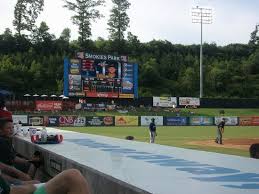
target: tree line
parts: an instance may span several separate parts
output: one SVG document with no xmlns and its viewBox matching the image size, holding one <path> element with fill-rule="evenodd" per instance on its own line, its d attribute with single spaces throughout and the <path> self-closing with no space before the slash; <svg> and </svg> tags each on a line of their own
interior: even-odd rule
<svg viewBox="0 0 259 194">
<path fill-rule="evenodd" d="M 44 8 L 44 0 L 18 0 L 15 7 L 13 25 L 16 31 L 14 32 L 7 28 L 0 36 L 0 88 L 10 90 L 19 95 L 26 93 L 34 93 L 58 94 L 62 93 L 63 87 L 63 61 L 64 57 L 73 57 L 76 51 L 85 50 L 96 53 L 127 54 L 131 62 L 139 63 L 139 92 L 140 96 L 199 96 L 199 45 L 186 45 L 174 44 L 166 40 L 154 40 L 144 43 L 139 40 L 138 37 L 130 32 L 126 33 L 129 26 L 130 19 L 127 13 L 131 3 L 127 0 L 112 0 L 113 5 L 108 22 L 109 39 L 100 37 L 95 40 L 91 40 L 91 23 L 103 17 L 97 8 L 104 5 L 105 0 L 64 0 L 64 8 L 73 12 L 72 21 L 78 28 L 78 32 L 79 36 L 77 40 L 71 40 L 71 32 L 69 28 L 65 28 L 61 34 L 57 37 L 49 32 L 49 28 L 46 22 L 41 22 L 39 26 L 35 26 L 38 17 Z M 204 93 L 205 97 L 225 97 L 248 98 L 255 98 L 259 97 L 259 42 L 258 25 L 251 34 L 250 42 L 246 44 L 232 44 L 225 46 L 218 46 L 214 43 L 210 44 L 204 43 Z"/>
</svg>

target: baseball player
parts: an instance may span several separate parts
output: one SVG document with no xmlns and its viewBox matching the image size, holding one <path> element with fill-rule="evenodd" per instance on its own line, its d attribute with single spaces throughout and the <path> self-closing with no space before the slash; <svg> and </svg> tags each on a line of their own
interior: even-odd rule
<svg viewBox="0 0 259 194">
<path fill-rule="evenodd" d="M 224 128 L 226 119 L 224 117 L 221 122 L 218 124 L 217 129 L 217 138 L 215 140 L 216 143 L 221 144 L 222 144 L 222 136 L 224 132 Z"/>
<path fill-rule="evenodd" d="M 149 126 L 150 136 L 150 143 L 154 143 L 155 142 L 155 138 L 157 135 L 156 130 L 155 119 L 153 118 L 152 117 L 151 122 Z"/>
</svg>

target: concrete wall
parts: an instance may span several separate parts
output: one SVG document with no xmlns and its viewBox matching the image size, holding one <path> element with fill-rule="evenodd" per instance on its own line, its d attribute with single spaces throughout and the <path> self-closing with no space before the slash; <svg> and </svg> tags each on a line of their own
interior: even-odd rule
<svg viewBox="0 0 259 194">
<path fill-rule="evenodd" d="M 90 168 L 70 159 L 66 158 L 62 156 L 57 153 L 52 152 L 37 145 L 31 143 L 19 137 L 14 137 L 14 146 L 16 151 L 20 154 L 26 158 L 30 158 L 33 155 L 34 151 L 39 151 L 43 154 L 44 160 L 44 171 L 48 173 L 49 175 L 53 177 L 64 170 L 74 168 L 80 170 L 83 175 L 87 180 L 91 188 L 92 194 L 147 194 L 151 193 L 144 191 L 126 183 L 104 174 L 94 169 Z"/>
</svg>

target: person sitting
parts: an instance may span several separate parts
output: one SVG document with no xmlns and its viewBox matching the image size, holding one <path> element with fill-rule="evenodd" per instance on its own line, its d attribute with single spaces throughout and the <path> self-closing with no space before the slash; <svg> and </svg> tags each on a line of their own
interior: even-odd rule
<svg viewBox="0 0 259 194">
<path fill-rule="evenodd" d="M 7 119 L 12 120 L 12 113 L 6 110 L 5 106 L 5 102 L 3 98 L 1 96 L 0 101 L 0 118 L 9 118 Z"/>
<path fill-rule="evenodd" d="M 56 176 L 46 183 L 44 184 L 33 185 L 33 184 L 17 186 L 13 185 L 10 186 L 0 174 L 0 193 L 3 194 L 89 194 L 91 193 L 87 182 L 80 172 L 79 171 L 74 169 L 69 169 L 71 170 L 66 170 L 62 172 Z"/>
<path fill-rule="evenodd" d="M 253 144 L 251 145 L 249 150 L 250 154 L 250 157 L 255 159 L 259 159 L 259 143 L 255 144 Z"/>
<path fill-rule="evenodd" d="M 31 161 L 27 160 L 24 159 L 17 156 L 12 144 L 12 137 L 13 125 L 12 120 L 11 120 L 7 118 L 0 118 L 0 160 L 1 164 L 6 164 L 6 167 L 2 165 L 3 171 L 7 171 L 7 173 L 10 177 L 9 176 L 8 181 L 11 183 L 16 184 L 18 183 L 16 179 L 21 180 L 22 181 L 32 181 L 37 169 L 37 167 L 39 167 L 40 158 L 38 157 L 33 158 Z M 15 167 L 21 171 L 16 170 L 14 178 L 16 178 L 14 179 L 9 178 L 13 175 L 10 171 L 11 170 L 7 170 L 3 169 L 7 167 L 8 166 Z M 35 164 L 31 164 L 32 161 Z M 24 173 L 22 174 L 21 170 Z M 9 175 L 8 172 L 10 173 Z"/>
<path fill-rule="evenodd" d="M 31 178 L 30 176 L 15 168 L 11 166 L 9 166 L 5 164 L 0 162 L 0 169 L 1 175 L 9 184 L 20 185 L 33 184 L 37 184 L 41 182 L 35 180 L 31 180 Z"/>
</svg>

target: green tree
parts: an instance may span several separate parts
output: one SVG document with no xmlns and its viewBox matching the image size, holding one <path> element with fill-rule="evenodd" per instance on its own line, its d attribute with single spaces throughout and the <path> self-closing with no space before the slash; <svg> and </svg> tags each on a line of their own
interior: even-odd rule
<svg viewBox="0 0 259 194">
<path fill-rule="evenodd" d="M 47 22 L 41 22 L 40 26 L 34 30 L 33 37 L 33 41 L 39 43 L 50 40 L 54 39 L 54 35 L 50 34 L 49 32 L 49 28 L 47 24 L 45 23 Z"/>
<path fill-rule="evenodd" d="M 249 43 L 249 44 L 254 45 L 258 44 L 259 42 L 259 37 L 258 32 L 259 28 L 258 30 L 259 26 L 259 24 L 257 24 L 254 31 L 251 33 L 251 37 Z"/>
<path fill-rule="evenodd" d="M 78 31 L 80 36 L 79 39 L 80 42 L 83 43 L 91 36 L 91 22 L 103 16 L 100 13 L 96 8 L 104 4 L 104 0 L 65 0 L 65 3 L 67 3 L 63 6 L 69 9 L 69 10 L 74 12 L 74 14 L 71 19 L 74 24 L 78 26 Z"/>
<path fill-rule="evenodd" d="M 130 19 L 127 14 L 127 10 L 129 9 L 130 5 L 131 4 L 127 1 L 129 0 L 112 0 L 112 1 L 114 5 L 111 11 L 110 20 L 109 18 L 108 24 L 109 28 L 108 29 L 110 33 L 110 38 L 115 41 L 122 41 L 124 38 L 124 33 L 127 29 L 129 26 Z"/>
<path fill-rule="evenodd" d="M 65 28 L 62 32 L 60 36 L 60 39 L 64 41 L 69 42 L 71 37 L 71 30 L 69 28 Z"/>
<path fill-rule="evenodd" d="M 44 0 L 17 0 L 17 1 L 14 12 L 14 17 L 13 24 L 19 36 L 21 36 L 21 32 L 25 30 L 32 32 L 35 26 L 36 21 L 39 15 L 43 10 L 44 2 Z"/>
</svg>

